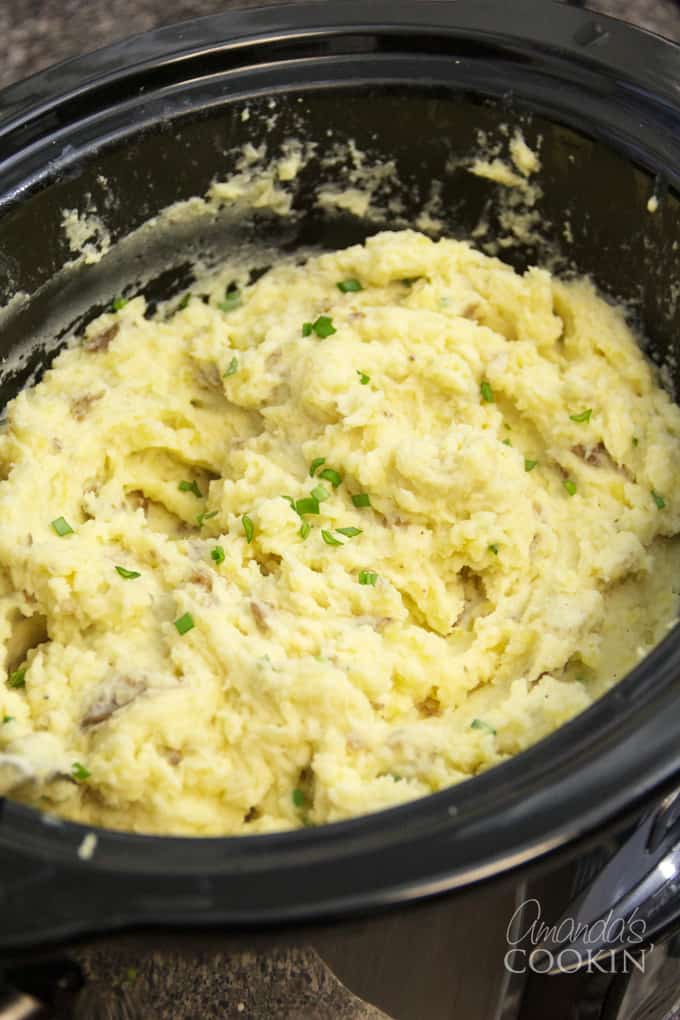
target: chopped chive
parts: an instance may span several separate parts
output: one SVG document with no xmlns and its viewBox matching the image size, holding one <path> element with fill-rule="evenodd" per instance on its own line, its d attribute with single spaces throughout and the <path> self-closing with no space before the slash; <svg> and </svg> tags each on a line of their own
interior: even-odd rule
<svg viewBox="0 0 680 1020">
<path fill-rule="evenodd" d="M 480 385 L 480 391 L 483 401 L 491 403 L 496 401 L 494 395 L 491 385 L 487 380 L 483 380 Z"/>
<path fill-rule="evenodd" d="M 313 326 L 312 322 L 305 322 L 302 326 L 302 337 L 306 337 L 310 336 L 313 330 Z"/>
<path fill-rule="evenodd" d="M 305 803 L 305 796 L 302 790 L 295 788 L 292 792 L 292 800 L 295 807 L 300 808 L 304 807 Z"/>
<path fill-rule="evenodd" d="M 237 288 L 232 290 L 227 290 L 224 300 L 218 303 L 218 308 L 225 312 L 231 311 L 238 307 L 241 303 L 241 293 Z"/>
<path fill-rule="evenodd" d="M 588 683 L 588 679 L 585 675 L 581 674 L 578 674 L 575 678 L 577 682 L 584 684 Z"/>
<path fill-rule="evenodd" d="M 58 536 L 62 537 L 74 533 L 74 529 L 70 525 L 63 516 L 52 521 L 51 526 Z"/>
<path fill-rule="evenodd" d="M 311 491 L 311 496 L 315 499 L 320 503 L 330 498 L 330 494 L 326 488 L 322 485 L 318 485 Z"/>
<path fill-rule="evenodd" d="M 331 532 L 322 529 L 321 533 L 323 541 L 330 546 L 340 546 L 344 544 L 334 537 Z"/>
<path fill-rule="evenodd" d="M 345 280 L 341 281 L 336 284 L 337 288 L 343 293 L 349 293 L 363 291 L 363 286 L 356 278 L 350 278 Z"/>
<path fill-rule="evenodd" d="M 14 721 L 14 717 L 7 715 L 5 715 L 2 720 L 2 725 L 6 725 Z"/>
<path fill-rule="evenodd" d="M 355 507 L 359 508 L 363 508 L 370 507 L 371 503 L 369 494 L 365 493 L 352 494 L 352 502 Z"/>
<path fill-rule="evenodd" d="M 191 481 L 183 480 L 178 483 L 178 490 L 185 492 L 191 492 L 198 498 L 202 498 L 202 493 L 195 480 Z"/>
<path fill-rule="evenodd" d="M 210 511 L 205 511 L 198 514 L 196 519 L 199 527 L 202 526 L 205 521 L 213 518 L 218 515 L 219 510 L 214 510 Z"/>
<path fill-rule="evenodd" d="M 295 501 L 290 496 L 286 495 L 282 495 L 281 498 L 282 498 L 289 503 L 292 508 L 295 509 Z"/>
<path fill-rule="evenodd" d="M 346 527 L 344 528 L 337 528 L 336 531 L 341 534 L 349 538 L 354 537 L 362 533 L 362 529 L 354 527 Z"/>
<path fill-rule="evenodd" d="M 312 324 L 312 328 L 318 337 L 323 339 L 337 332 L 330 317 L 321 315 Z"/>
<path fill-rule="evenodd" d="M 221 564 L 225 559 L 225 553 L 224 548 L 220 545 L 216 545 L 211 551 L 210 555 L 212 560 L 217 564 Z"/>
<path fill-rule="evenodd" d="M 338 472 L 330 468 L 327 468 L 320 472 L 318 477 L 326 480 L 330 482 L 334 488 L 338 487 L 341 483 L 342 479 Z"/>
<path fill-rule="evenodd" d="M 531 471 L 538 465 L 538 461 L 533 459 L 525 458 L 524 464 L 526 473 Z"/>
<path fill-rule="evenodd" d="M 573 480 L 569 479 L 565 479 L 563 484 L 567 492 L 570 496 L 574 496 L 577 490 L 576 484 Z"/>
<path fill-rule="evenodd" d="M 589 408 L 579 413 L 570 415 L 570 420 L 577 423 L 586 423 L 590 421 L 592 414 L 592 408 Z"/>
<path fill-rule="evenodd" d="M 633 436 L 632 439 L 632 443 L 633 447 L 638 447 L 639 443 L 639 439 L 637 436 Z"/>
<path fill-rule="evenodd" d="M 248 515 L 242 515 L 242 523 L 248 545 L 252 542 L 254 535 L 254 527 L 253 523 L 251 519 Z"/>
<path fill-rule="evenodd" d="M 129 570 L 121 566 L 116 565 L 115 568 L 116 572 L 124 579 L 134 579 L 140 577 L 141 573 L 133 570 Z"/>
<path fill-rule="evenodd" d="M 238 368 L 238 360 L 236 356 L 233 356 L 226 370 L 223 374 L 223 377 L 228 377 L 233 375 L 237 372 Z"/>
<path fill-rule="evenodd" d="M 490 551 L 496 555 L 500 554 L 499 553 L 499 546 L 495 543 L 493 543 L 488 546 L 489 551 Z"/>
<path fill-rule="evenodd" d="M 192 296 L 191 292 L 187 292 L 182 298 L 176 307 L 176 311 L 180 311 L 186 309 L 190 301 Z"/>
<path fill-rule="evenodd" d="M 309 536 L 311 529 L 311 525 L 307 521 L 303 521 L 300 527 L 299 532 L 300 537 L 304 541 Z"/>
<path fill-rule="evenodd" d="M 506 438 L 507 439 L 502 440 L 502 444 L 508 446 L 508 447 L 512 447 L 512 443 L 510 439 Z"/>
<path fill-rule="evenodd" d="M 316 457 L 311 463 L 309 473 L 313 478 L 318 468 L 325 464 L 326 458 L 324 457 Z"/>
<path fill-rule="evenodd" d="M 12 688 L 17 689 L 25 687 L 25 681 L 26 667 L 10 672 L 7 682 L 9 687 Z"/>
<path fill-rule="evenodd" d="M 375 586 L 378 578 L 378 573 L 366 570 L 359 571 L 358 580 L 361 585 L 366 585 Z"/>
<path fill-rule="evenodd" d="M 183 635 L 193 629 L 195 625 L 192 615 L 188 612 L 187 612 L 174 621 L 174 625 L 179 634 Z"/>
<path fill-rule="evenodd" d="M 471 728 L 479 730 L 483 730 L 495 735 L 496 733 L 496 729 L 482 719 L 476 718 L 471 721 Z"/>
<path fill-rule="evenodd" d="M 117 312 L 124 308 L 129 300 L 121 296 L 120 296 L 113 299 L 112 304 L 112 308 L 114 312 Z"/>
<path fill-rule="evenodd" d="M 71 773 L 72 777 L 78 782 L 82 782 L 90 778 L 91 772 L 79 762 L 75 762 L 72 764 Z"/>
<path fill-rule="evenodd" d="M 319 514 L 319 501 L 313 496 L 295 501 L 294 508 L 300 516 L 306 514 Z"/>
<path fill-rule="evenodd" d="M 666 505 L 665 499 L 661 495 L 657 493 L 653 490 L 651 490 L 651 494 L 657 508 L 660 510 L 664 509 Z"/>
<path fill-rule="evenodd" d="M 370 376 L 361 370 L 357 370 L 357 374 L 359 378 L 361 385 L 367 385 L 370 381 Z"/>
</svg>

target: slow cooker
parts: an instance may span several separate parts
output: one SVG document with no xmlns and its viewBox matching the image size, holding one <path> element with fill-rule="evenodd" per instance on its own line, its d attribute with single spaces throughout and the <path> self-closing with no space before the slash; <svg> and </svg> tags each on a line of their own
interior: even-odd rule
<svg viewBox="0 0 680 1020">
<path fill-rule="evenodd" d="M 334 172 L 322 158 L 332 142 L 348 142 L 397 168 L 400 216 L 414 223 L 436 181 L 446 234 L 468 237 L 484 214 L 492 235 L 500 213 L 496 185 L 466 172 L 465 160 L 482 133 L 494 137 L 515 123 L 541 154 L 540 240 L 509 247 L 503 256 L 520 269 L 551 254 L 558 266 L 590 275 L 607 295 L 626 301 L 669 385 L 679 382 L 680 324 L 680 49 L 660 38 L 579 9 L 529 0 L 345 1 L 340 4 L 306 3 L 232 12 L 154 31 L 51 69 L 0 93 L 0 338 L 3 404 L 47 366 L 58 347 L 104 308 L 113 293 L 144 293 L 151 305 L 190 286 L 193 263 L 257 241 L 273 248 L 344 247 L 391 223 L 340 212 L 330 217 L 312 201 L 315 186 Z M 7 800 L 0 801 L 0 1018 L 109 1016 L 95 1004 L 79 962 L 85 944 L 141 956 L 150 949 L 190 957 L 251 952 L 260 960 L 310 951 L 348 999 L 300 994 L 294 1006 L 256 1006 L 253 988 L 224 1004 L 224 1016 L 390 1016 L 399 1020 L 668 1017 L 673 1016 L 680 917 L 680 632 L 677 627 L 636 669 L 587 711 L 522 754 L 459 785 L 411 804 L 336 824 L 264 836 L 229 838 L 169 838 L 96 830 L 94 850 L 81 852 L 87 829 Z M 315 147 L 302 172 L 290 216 L 210 217 L 157 230 L 137 229 L 172 203 L 205 192 L 212 180 L 233 172 L 236 151 L 247 142 L 275 153 L 291 135 Z M 100 260 L 74 259 L 62 223 L 66 208 L 99 218 L 111 247 Z M 169 1014 L 134 1011 L 133 995 L 126 1016 Z"/>
</svg>

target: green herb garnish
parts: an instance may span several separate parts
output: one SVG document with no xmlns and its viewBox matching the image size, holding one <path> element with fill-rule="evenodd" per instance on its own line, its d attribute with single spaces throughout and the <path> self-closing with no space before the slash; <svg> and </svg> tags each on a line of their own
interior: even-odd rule
<svg viewBox="0 0 680 1020">
<path fill-rule="evenodd" d="M 320 472 L 318 477 L 326 480 L 330 482 L 334 488 L 338 487 L 341 483 L 342 479 L 338 472 L 330 468 L 326 468 Z"/>
<path fill-rule="evenodd" d="M 195 625 L 192 615 L 188 612 L 187 612 L 174 621 L 174 625 L 179 634 L 183 635 L 193 629 Z"/>
<path fill-rule="evenodd" d="M 319 514 L 319 501 L 313 496 L 295 501 L 294 508 L 300 516 L 306 514 Z"/>
<path fill-rule="evenodd" d="M 224 300 L 218 303 L 218 308 L 225 312 L 231 311 L 238 307 L 241 303 L 241 292 L 237 289 L 227 289 Z"/>
<path fill-rule="evenodd" d="M 82 782 L 90 778 L 91 774 L 89 770 L 79 762 L 75 762 L 72 764 L 71 773 L 72 777 L 78 782 Z"/>
<path fill-rule="evenodd" d="M 10 688 L 18 689 L 25 687 L 25 681 L 26 667 L 14 671 L 9 674 L 7 683 Z"/>
<path fill-rule="evenodd" d="M 330 498 L 330 494 L 326 488 L 322 485 L 318 485 L 311 491 L 311 496 L 315 499 L 320 503 Z"/>
<path fill-rule="evenodd" d="M 210 555 L 212 560 L 217 564 L 221 564 L 225 559 L 225 553 L 224 548 L 220 545 L 216 545 L 211 551 Z"/>
<path fill-rule="evenodd" d="M 185 492 L 191 492 L 198 498 L 202 498 L 202 493 L 196 481 L 181 480 L 178 485 L 178 490 Z"/>
<path fill-rule="evenodd" d="M 182 298 L 176 307 L 176 311 L 180 311 L 186 309 L 190 301 L 192 296 L 191 292 L 187 292 Z"/>
<path fill-rule="evenodd" d="M 141 573 L 133 570 L 129 570 L 121 566 L 116 565 L 115 568 L 116 572 L 124 579 L 134 579 L 140 577 Z"/>
<path fill-rule="evenodd" d="M 526 472 L 530 472 L 537 466 L 538 462 L 537 460 L 533 460 L 528 458 L 525 458 L 524 464 Z"/>
<path fill-rule="evenodd" d="M 14 721 L 14 717 L 7 715 L 5 715 L 2 720 L 2 724 L 5 725 L 10 723 Z"/>
<path fill-rule="evenodd" d="M 248 515 L 242 515 L 242 523 L 248 545 L 252 542 L 254 535 L 254 527 L 253 523 L 251 519 Z"/>
<path fill-rule="evenodd" d="M 311 463 L 309 473 L 311 477 L 314 477 L 316 471 L 325 463 L 326 459 L 325 457 L 316 457 Z"/>
<path fill-rule="evenodd" d="M 237 372 L 238 368 L 238 360 L 236 356 L 233 356 L 226 370 L 223 374 L 223 377 L 228 377 L 233 375 Z"/>
<path fill-rule="evenodd" d="M 508 446 L 508 447 L 512 447 L 512 443 L 510 439 L 506 438 L 507 439 L 502 440 L 502 444 Z"/>
<path fill-rule="evenodd" d="M 331 532 L 322 529 L 321 533 L 323 541 L 330 546 L 341 546 L 343 543 L 334 537 Z"/>
<path fill-rule="evenodd" d="M 639 440 L 637 436 L 633 436 L 632 439 L 632 443 L 633 447 L 638 447 L 639 443 Z"/>
<path fill-rule="evenodd" d="M 370 507 L 371 503 L 369 494 L 365 493 L 352 494 L 352 502 L 355 507 L 359 508 L 363 508 Z"/>
<path fill-rule="evenodd" d="M 311 325 L 309 332 L 305 332 L 307 322 L 303 326 L 303 335 L 310 335 L 312 330 L 318 337 L 323 339 L 337 332 L 330 317 L 321 315 Z"/>
<path fill-rule="evenodd" d="M 58 536 L 62 537 L 74 533 L 74 529 L 70 525 L 63 516 L 52 521 L 51 526 Z"/>
<path fill-rule="evenodd" d="M 569 479 L 565 479 L 563 484 L 567 492 L 570 496 L 574 496 L 577 490 L 576 484 L 573 480 Z"/>
<path fill-rule="evenodd" d="M 592 410 L 593 409 L 589 408 L 579 413 L 570 415 L 570 420 L 577 423 L 586 423 L 590 421 L 592 414 Z"/>
<path fill-rule="evenodd" d="M 660 510 L 664 509 L 666 505 L 665 499 L 661 495 L 657 493 L 653 490 L 651 490 L 651 494 L 657 508 Z"/>
<path fill-rule="evenodd" d="M 356 278 L 350 278 L 345 280 L 341 281 L 336 284 L 338 289 L 343 293 L 349 293 L 363 291 L 363 286 Z"/>
<path fill-rule="evenodd" d="M 496 729 L 482 719 L 476 718 L 471 721 L 471 728 L 488 732 L 495 735 L 496 733 Z"/>
<path fill-rule="evenodd" d="M 337 528 L 336 531 L 341 534 L 349 538 L 354 537 L 362 533 L 362 529 L 354 527 L 346 527 L 344 528 Z"/>
<path fill-rule="evenodd" d="M 313 326 L 312 322 L 304 322 L 302 328 L 302 337 L 306 337 L 310 336 L 313 330 Z"/>
<path fill-rule="evenodd" d="M 305 803 L 305 796 L 302 790 L 295 788 L 292 792 L 292 800 L 295 807 L 300 808 L 304 807 Z"/>
<path fill-rule="evenodd" d="M 367 385 L 370 381 L 370 376 L 361 370 L 357 370 L 357 374 L 362 385 Z"/>
<path fill-rule="evenodd" d="M 129 300 L 121 296 L 120 296 L 113 299 L 112 304 L 112 308 L 114 312 L 117 312 L 124 308 Z"/>
<path fill-rule="evenodd" d="M 359 571 L 358 579 L 360 584 L 365 585 L 375 586 L 378 578 L 378 573 L 366 570 Z"/>
<path fill-rule="evenodd" d="M 494 395 L 491 385 L 487 380 L 483 380 L 480 385 L 480 391 L 483 401 L 491 403 L 496 401 Z"/>
<path fill-rule="evenodd" d="M 489 551 L 490 551 L 496 555 L 500 554 L 499 553 L 499 546 L 495 543 L 491 543 L 488 547 Z"/>
<path fill-rule="evenodd" d="M 303 521 L 299 530 L 299 534 L 303 542 L 309 536 L 311 529 L 311 525 L 307 521 Z"/>
<path fill-rule="evenodd" d="M 213 518 L 218 515 L 219 511 L 217 510 L 213 510 L 211 511 L 205 511 L 198 514 L 196 519 L 199 527 L 202 526 L 205 521 Z"/>
</svg>

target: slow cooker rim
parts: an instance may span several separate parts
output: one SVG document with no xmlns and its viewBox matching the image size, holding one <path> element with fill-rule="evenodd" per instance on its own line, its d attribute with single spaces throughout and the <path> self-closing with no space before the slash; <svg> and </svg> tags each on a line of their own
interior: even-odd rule
<svg viewBox="0 0 680 1020">
<path fill-rule="evenodd" d="M 207 15 L 160 27 L 119 40 L 91 52 L 66 59 L 0 89 L 0 138 L 15 122 L 24 124 L 37 114 L 99 84 L 105 78 L 119 79 L 133 69 L 175 62 L 207 50 L 264 41 L 297 34 L 332 33 L 386 29 L 407 34 L 411 29 L 462 30 L 490 41 L 497 39 L 547 48 L 579 59 L 584 64 L 611 66 L 614 61 L 625 77 L 629 73 L 627 43 L 642 49 L 637 83 L 653 85 L 658 96 L 677 103 L 674 73 L 680 69 L 680 46 L 649 30 L 557 0 L 520 0 L 509 6 L 501 0 L 455 0 L 421 0 L 416 4 L 406 0 L 372 0 L 369 13 L 363 0 L 342 0 L 341 16 L 335 15 L 336 6 L 325 0 L 304 0 L 298 3 L 269 4 L 256 7 L 233 8 L 223 14 Z M 607 38 L 607 59 L 600 42 Z M 449 15 L 444 22 L 431 17 Z M 196 30 L 198 38 L 184 39 Z"/>
<path fill-rule="evenodd" d="M 336 867 L 342 858 L 356 862 L 389 846 L 390 860 L 384 864 L 389 881 L 375 889 L 373 900 L 381 903 L 431 894 L 494 875 L 545 854 L 609 821 L 679 771 L 671 713 L 658 711 L 676 703 L 671 684 L 680 673 L 680 631 L 678 627 L 610 693 L 550 736 L 501 765 L 458 786 L 396 808 L 311 830 L 249 837 L 160 837 L 111 832 L 54 819 L 12 802 L 0 803 L 0 846 L 32 857 L 104 874 L 212 875 L 216 879 L 254 877 L 283 866 L 299 872 L 314 862 Z M 290 15 L 301 32 L 310 12 L 319 17 L 322 10 L 329 27 L 371 26 L 379 22 L 376 12 L 397 16 L 396 5 L 379 0 L 368 13 L 360 0 L 347 0 L 334 17 L 328 4 L 311 3 L 260 8 L 209 17 L 152 32 L 57 66 L 0 93 L 0 133 L 31 118 L 36 107 L 16 112 L 27 87 L 56 105 L 73 92 L 74 79 L 80 79 L 79 89 L 93 89 L 112 60 L 125 57 L 116 73 L 125 74 L 135 63 L 139 48 L 161 61 L 168 59 L 166 42 L 174 37 L 180 45 L 188 26 L 222 29 L 232 18 L 235 32 L 272 22 L 271 32 Z M 571 33 L 598 21 L 617 37 L 636 44 L 639 36 L 680 68 L 680 47 L 615 21 L 556 4 L 554 33 Z M 422 4 L 402 7 L 418 25 L 430 24 L 434 11 L 445 20 L 444 29 L 456 30 L 456 16 L 465 11 L 470 20 L 492 18 L 507 8 L 503 2 L 429 0 Z M 595 753 L 589 735 L 595 731 L 609 742 L 596 753 L 602 799 L 594 804 L 592 786 L 584 791 L 570 770 L 578 753 Z M 525 801 L 521 799 L 530 779 L 544 778 L 559 760 L 569 774 L 560 778 L 561 801 L 550 805 L 544 789 Z M 479 802 L 500 804 L 512 836 L 504 841 L 480 820 Z M 90 861 L 81 861 L 76 854 L 86 832 L 97 833 L 98 847 Z M 513 7 L 513 25 L 519 30 L 531 11 L 536 16 L 537 4 L 527 0 Z M 456 838 L 447 866 L 445 854 L 428 852 L 428 840 L 444 843 Z M 461 851 L 487 844 L 486 856 L 474 862 Z M 299 910 L 276 908 L 281 917 L 317 912 L 313 905 Z M 664 75 L 658 77 L 663 101 L 669 101 Z M 326 909 L 341 909 L 341 903 L 329 900 Z M 67 76 L 71 91 L 60 92 Z M 525 834 L 519 842 L 514 834 L 521 829 Z"/>
</svg>

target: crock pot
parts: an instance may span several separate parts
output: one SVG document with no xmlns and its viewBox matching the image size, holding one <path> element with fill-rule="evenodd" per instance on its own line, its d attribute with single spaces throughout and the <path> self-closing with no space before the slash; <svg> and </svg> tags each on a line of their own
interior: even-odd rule
<svg viewBox="0 0 680 1020">
<path fill-rule="evenodd" d="M 435 180 L 440 182 L 445 233 L 468 237 L 484 212 L 493 228 L 497 186 L 467 173 L 459 158 L 473 150 L 480 130 L 496 135 L 503 125 L 521 121 L 528 144 L 540 145 L 542 244 L 509 248 L 503 256 L 521 269 L 552 249 L 565 266 L 591 275 L 606 294 L 626 301 L 648 340 L 650 357 L 677 370 L 680 347 L 680 214 L 680 49 L 659 38 L 574 8 L 524 0 L 458 0 L 454 2 L 344 1 L 339 4 L 305 3 L 233 12 L 151 32 L 51 69 L 0 93 L 0 289 L 3 404 L 50 362 L 56 342 L 76 332 L 117 294 L 143 292 L 152 303 L 188 287 L 192 258 L 258 239 L 274 247 L 341 247 L 389 224 L 343 214 L 328 218 L 311 200 L 329 140 L 352 140 L 373 158 L 395 160 L 405 220 L 414 222 Z M 464 783 L 419 801 L 342 823 L 264 836 L 229 838 L 168 838 L 98 830 L 93 854 L 78 853 L 89 830 L 7 800 L 0 802 L 0 951 L 8 980 L 21 990 L 5 1002 L 55 1001 L 30 972 L 84 938 L 143 930 L 144 945 L 166 944 L 171 932 L 205 946 L 313 945 L 347 985 L 394 1017 L 560 1016 L 570 994 L 588 996 L 582 974 L 537 977 L 538 967 L 515 976 L 507 961 L 507 926 L 517 908 L 539 887 L 545 914 L 591 922 L 614 908 L 619 917 L 644 917 L 645 944 L 662 940 L 679 919 L 680 828 L 675 796 L 680 779 L 680 632 L 677 627 L 636 669 L 587 711 L 522 754 Z M 212 180 L 233 171 L 235 150 L 247 142 L 275 149 L 291 134 L 317 146 L 303 171 L 291 218 L 213 219 L 128 242 L 125 237 L 171 203 L 205 192 Z M 100 261 L 74 264 L 61 221 L 66 208 L 97 214 L 110 234 L 112 248 Z M 598 954 L 641 949 L 602 931 Z M 623 998 L 599 993 L 601 1010 L 587 1016 L 617 1016 Z M 489 976 L 474 1002 L 466 978 L 477 969 Z M 543 939 L 544 972 L 558 971 L 549 936 Z"/>
</svg>

